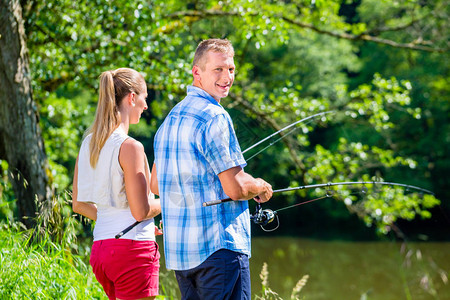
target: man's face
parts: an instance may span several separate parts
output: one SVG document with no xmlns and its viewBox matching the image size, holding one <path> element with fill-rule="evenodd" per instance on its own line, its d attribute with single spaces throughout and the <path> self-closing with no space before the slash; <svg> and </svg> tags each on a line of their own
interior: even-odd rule
<svg viewBox="0 0 450 300">
<path fill-rule="evenodd" d="M 221 98 L 223 98 L 227 96 L 234 81 L 235 71 L 234 58 L 224 53 L 209 51 L 206 55 L 206 57 L 203 69 L 198 66 L 194 66 L 193 71 L 194 76 L 197 86 L 201 88 L 219 102 Z"/>
</svg>

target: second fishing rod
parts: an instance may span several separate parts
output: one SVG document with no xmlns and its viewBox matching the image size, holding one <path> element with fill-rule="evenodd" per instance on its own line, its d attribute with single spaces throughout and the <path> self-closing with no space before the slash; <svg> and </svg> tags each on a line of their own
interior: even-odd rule
<svg viewBox="0 0 450 300">
<path fill-rule="evenodd" d="M 320 112 L 296 121 L 284 127 L 270 135 L 252 145 L 246 149 L 242 151 L 242 155 L 243 154 L 258 146 L 266 141 L 283 132 L 289 129 L 291 129 L 287 134 L 281 137 L 264 148 L 246 160 L 248 161 L 258 154 L 274 144 L 283 138 L 287 136 L 297 129 L 296 125 L 315 118 L 327 115 L 328 114 L 334 113 L 334 111 L 326 111 L 324 112 Z M 141 222 L 137 221 L 118 233 L 115 237 L 116 239 L 120 238 L 133 228 Z"/>
</svg>

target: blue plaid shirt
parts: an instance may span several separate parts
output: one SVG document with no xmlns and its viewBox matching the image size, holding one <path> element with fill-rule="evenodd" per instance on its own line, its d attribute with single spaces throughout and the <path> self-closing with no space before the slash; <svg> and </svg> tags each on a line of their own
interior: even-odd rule
<svg viewBox="0 0 450 300">
<path fill-rule="evenodd" d="M 196 267 L 217 250 L 224 248 L 250 255 L 250 219 L 247 201 L 234 201 L 203 208 L 202 203 L 206 201 L 229 198 L 224 192 L 218 176 L 219 173 L 236 166 L 244 167 L 246 163 L 243 157 L 235 134 L 230 116 L 218 102 L 202 89 L 188 85 L 186 98 L 174 107 L 156 133 L 154 144 L 155 159 L 161 203 L 164 232 L 164 247 L 166 268 L 177 270 L 186 270 Z"/>
</svg>

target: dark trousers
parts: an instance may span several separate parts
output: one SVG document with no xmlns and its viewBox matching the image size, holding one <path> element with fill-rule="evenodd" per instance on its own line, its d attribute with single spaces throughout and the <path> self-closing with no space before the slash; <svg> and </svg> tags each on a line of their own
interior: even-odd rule
<svg viewBox="0 0 450 300">
<path fill-rule="evenodd" d="M 176 276 L 183 300 L 205 300 L 228 299 L 251 300 L 251 290 L 250 279 L 249 260 L 247 255 L 225 249 L 220 249 L 207 258 L 202 264 L 192 269 L 181 271 L 175 271 Z"/>
</svg>

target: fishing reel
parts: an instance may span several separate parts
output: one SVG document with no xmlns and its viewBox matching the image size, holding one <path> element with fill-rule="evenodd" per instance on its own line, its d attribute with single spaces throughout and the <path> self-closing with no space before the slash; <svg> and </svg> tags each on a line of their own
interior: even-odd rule
<svg viewBox="0 0 450 300">
<path fill-rule="evenodd" d="M 263 210 L 260 203 L 256 204 L 255 212 L 254 214 L 250 216 L 250 218 L 255 224 L 260 225 L 263 230 L 267 232 L 273 231 L 277 229 L 279 226 L 279 221 L 277 213 L 273 211 L 270 209 L 265 209 Z M 274 221 L 275 217 L 277 221 L 277 224 L 275 228 L 268 229 L 263 226 L 265 226 L 270 223 Z"/>
</svg>

